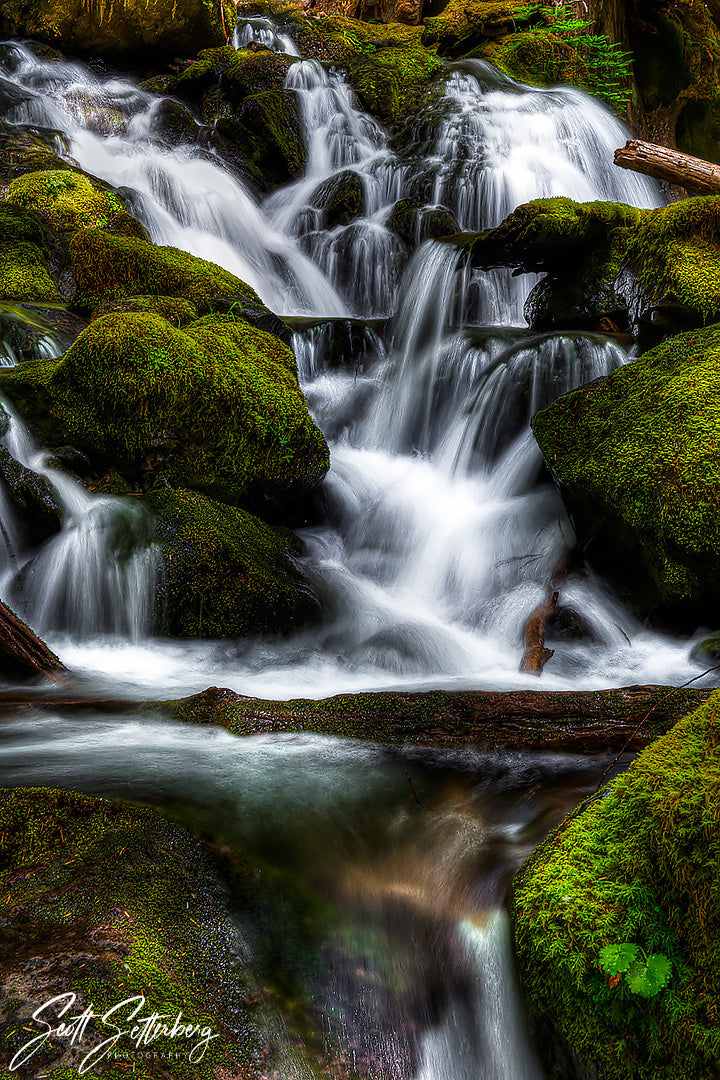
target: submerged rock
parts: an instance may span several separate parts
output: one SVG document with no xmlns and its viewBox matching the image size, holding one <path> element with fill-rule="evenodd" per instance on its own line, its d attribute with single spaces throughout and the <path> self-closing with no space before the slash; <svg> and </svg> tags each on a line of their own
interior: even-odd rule
<svg viewBox="0 0 720 1080">
<path fill-rule="evenodd" d="M 86 453 L 100 473 L 114 467 L 133 484 L 145 488 L 161 477 L 172 486 L 197 488 L 233 503 L 246 498 L 287 500 L 303 497 L 321 481 L 328 467 L 328 449 L 310 416 L 298 382 L 294 355 L 280 340 L 231 315 L 211 315 L 178 329 L 159 315 L 137 312 L 96 318 L 61 359 L 25 363 L 19 368 L 2 373 L 2 389 L 38 431 L 45 445 L 69 443 Z M 198 304 L 212 279 L 212 266 L 193 280 Z"/>
<path fill-rule="evenodd" d="M 720 518 L 717 512 L 720 488 L 720 327 L 712 327 L 676 336 L 630 364 L 567 395 L 535 416 L 531 426 L 572 516 L 580 545 L 600 570 L 623 585 L 637 607 L 646 612 L 673 613 L 695 625 L 713 622 L 720 596 Z"/>
<path fill-rule="evenodd" d="M 627 772 L 577 810 L 540 846 L 515 879 L 512 904 L 516 949 L 522 978 L 544 1036 L 539 1049 L 550 1050 L 552 1030 L 588 1063 L 584 1076 L 601 1074 L 607 1080 L 670 1080 L 715 1076 L 717 1069 L 717 1004 L 720 994 L 720 862 L 718 751 L 720 731 L 720 694 L 716 694 L 640 755 Z M 599 955 L 602 947 L 623 943 L 636 944 L 648 954 L 664 955 L 671 964 L 670 982 L 650 1000 L 632 991 L 625 978 L 611 978 L 601 970 Z"/>
<path fill-rule="evenodd" d="M 247 635 L 286 633 L 318 614 L 319 604 L 292 559 L 300 552 L 301 544 L 289 529 L 269 525 L 244 510 L 220 504 L 191 491 L 151 492 L 145 501 L 155 516 L 154 542 L 159 545 L 163 560 L 162 588 L 156 625 L 157 631 L 172 637 L 193 638 L 243 637 Z"/>
</svg>

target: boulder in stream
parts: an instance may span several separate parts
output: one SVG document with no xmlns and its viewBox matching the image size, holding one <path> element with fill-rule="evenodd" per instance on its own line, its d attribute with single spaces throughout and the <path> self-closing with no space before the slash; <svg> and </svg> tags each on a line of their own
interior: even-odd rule
<svg viewBox="0 0 720 1080">
<path fill-rule="evenodd" d="M 638 610 L 672 615 L 691 625 L 712 624 L 720 597 L 720 520 L 717 509 L 720 492 L 720 328 L 712 326 L 671 338 L 636 361 L 565 396 L 535 416 L 532 428 L 574 521 L 580 544 L 596 567 L 623 586 Z"/>
<path fill-rule="evenodd" d="M 174 638 L 238 638 L 250 635 L 286 633 L 318 615 L 319 604 L 293 560 L 302 547 L 291 530 L 267 524 L 244 510 L 222 504 L 190 491 L 153 491 L 144 502 L 151 508 L 155 520 L 154 539 L 162 554 L 163 570 L 156 625 L 159 632 Z"/>
<path fill-rule="evenodd" d="M 157 314 L 132 312 L 97 317 L 62 358 L 27 363 L 2 373 L 2 390 L 39 433 L 44 445 L 70 444 L 88 455 L 100 474 L 113 467 L 136 488 L 146 489 L 161 478 L 172 487 L 193 487 L 229 502 L 267 500 L 284 502 L 302 498 L 320 483 L 329 465 L 327 443 L 311 418 L 298 381 L 295 357 L 282 341 L 232 314 L 207 316 L 179 329 Z M 193 260 L 208 270 L 194 281 L 198 303 L 213 280 L 212 266 Z"/>
<path fill-rule="evenodd" d="M 565 1044 L 576 1068 L 552 1075 L 600 1075 L 607 1080 L 693 1080 L 717 1075 L 718 1001 L 720 997 L 720 861 L 719 798 L 720 694 L 716 694 L 641 754 L 625 773 L 584 803 L 554 831 L 519 872 L 513 886 L 512 913 L 520 972 L 542 1035 L 538 1045 L 548 1054 Z M 654 988 L 645 980 L 608 975 L 601 967 L 600 951 L 609 945 L 631 944 L 671 965 L 668 983 Z M 588 1063 L 584 1071 L 577 1068 L 577 1055 Z M 636 974 L 640 976 L 646 962 L 641 958 Z"/>
</svg>

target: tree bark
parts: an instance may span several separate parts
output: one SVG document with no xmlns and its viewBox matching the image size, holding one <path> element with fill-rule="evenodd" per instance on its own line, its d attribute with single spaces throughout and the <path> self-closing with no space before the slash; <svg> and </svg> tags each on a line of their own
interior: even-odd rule
<svg viewBox="0 0 720 1080">
<path fill-rule="evenodd" d="M 720 26 L 720 0 L 705 0 L 705 5 L 709 11 L 713 20 L 719 28 Z"/>
<path fill-rule="evenodd" d="M 658 145 L 637 140 L 629 140 L 625 146 L 615 152 L 615 164 L 619 166 L 684 188 L 698 194 L 710 195 L 720 193 L 720 166 L 686 154 Z"/>
<path fill-rule="evenodd" d="M 66 670 L 60 660 L 36 634 L 6 605 L 0 600 L 0 673 L 9 678 L 28 678 L 38 674 L 48 675 L 54 682 L 64 682 L 63 674 Z"/>
</svg>

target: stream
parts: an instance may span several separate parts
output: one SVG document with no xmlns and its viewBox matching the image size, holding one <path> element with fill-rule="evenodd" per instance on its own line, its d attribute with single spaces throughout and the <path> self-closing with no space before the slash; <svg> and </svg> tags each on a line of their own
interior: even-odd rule
<svg viewBox="0 0 720 1080">
<path fill-rule="evenodd" d="M 205 146 L 168 139 L 161 122 L 161 98 L 80 64 L 39 58 L 22 43 L 2 47 L 0 74 L 22 92 L 6 120 L 57 132 L 57 151 L 118 189 L 157 243 L 175 246 L 222 265 L 255 288 L 265 303 L 295 325 L 294 348 L 307 401 L 331 448 L 331 469 L 323 487 L 320 522 L 302 531 L 302 569 L 323 602 L 322 624 L 280 642 L 177 642 L 153 637 L 150 602 L 161 572 L 157 553 L 142 540 L 146 527 L 132 500 L 91 495 L 51 464 L 14 414 L 1 441 L 17 459 L 49 479 L 67 510 L 63 530 L 37 550 L 27 549 L 7 507 L 5 549 L 0 544 L 0 590 L 94 693 L 141 699 L 179 697 L 215 684 L 248 695 L 282 700 L 388 688 L 538 688 L 537 678 L 519 674 L 523 625 L 575 537 L 528 426 L 532 414 L 561 395 L 629 361 L 618 341 L 591 333 L 532 334 L 522 310 L 536 276 L 470 272 L 455 247 L 422 238 L 423 221 L 443 206 L 466 232 L 498 225 L 519 203 L 546 196 L 618 200 L 645 207 L 662 205 L 654 182 L 613 167 L 613 152 L 628 132 L 599 101 L 574 88 L 536 89 L 514 83 L 480 60 L 447 65 L 441 87 L 419 117 L 411 151 L 396 149 L 383 128 L 359 108 L 342 73 L 298 56 L 296 45 L 264 18 L 238 23 L 234 46 L 255 42 L 296 56 L 285 84 L 298 95 L 307 152 L 306 174 L 261 201 Z M 543 1080 L 519 1000 L 504 902 L 511 876 L 550 829 L 593 790 L 608 761 L 598 757 L 395 749 L 316 736 L 233 737 L 221 731 L 128 720 L 75 721 L 65 717 L 6 721 L 0 728 L 0 786 L 61 786 L 149 803 L 195 827 L 214 817 L 235 848 L 300 880 L 341 913 L 318 946 L 318 962 L 300 976 L 341 1070 L 383 1080 Z M 701 671 L 690 659 L 691 643 L 641 626 L 602 579 L 577 568 L 563 587 L 563 604 L 578 615 L 583 632 L 547 644 L 557 650 L 542 679 L 542 689 L 598 688 L 641 683 L 681 684 Z M 329 226 L 312 199 L 320 186 L 349 169 L 362 184 L 364 215 L 348 224 Z M 396 201 L 420 199 L 414 247 L 388 227 Z M 2 312 L 2 364 L 15 364 L 19 315 Z M 37 356 L 60 355 L 62 339 L 45 332 L 33 345 Z M 118 544 L 130 535 L 138 541 L 132 558 L 118 559 Z"/>
</svg>

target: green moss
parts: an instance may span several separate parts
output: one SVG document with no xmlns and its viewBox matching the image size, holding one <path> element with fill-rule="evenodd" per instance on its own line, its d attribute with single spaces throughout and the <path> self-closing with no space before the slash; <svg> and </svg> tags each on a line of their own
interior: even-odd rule
<svg viewBox="0 0 720 1080">
<path fill-rule="evenodd" d="M 297 97 L 294 91 L 282 89 L 262 92 L 245 99 L 236 111 L 234 119 L 221 124 L 219 130 L 240 145 L 246 157 L 247 167 L 260 183 L 267 184 L 268 180 L 276 183 L 282 183 L 300 174 L 305 167 L 306 155 L 302 136 Z"/>
<path fill-rule="evenodd" d="M 317 613 L 317 601 L 292 560 L 300 549 L 300 543 L 290 530 L 269 525 L 245 511 L 218 504 L 191 491 L 153 492 L 146 500 L 156 518 L 155 540 L 162 550 L 164 565 L 162 602 L 158 622 L 159 631 L 173 637 L 215 638 L 287 632 Z"/>
<path fill-rule="evenodd" d="M 200 314 L 237 305 L 255 310 L 263 307 L 256 293 L 247 285 L 222 268 L 172 247 L 161 247 L 140 239 L 114 236 L 100 231 L 87 229 L 76 233 L 70 244 L 70 256 L 77 289 L 76 303 L 91 310 L 101 304 L 139 296 L 180 297 L 193 303 Z"/>
<path fill-rule="evenodd" d="M 398 124 L 414 112 L 433 78 L 441 70 L 442 64 L 433 53 L 416 42 L 378 48 L 373 52 L 364 53 L 347 64 L 348 78 L 363 107 L 388 125 Z"/>
<path fill-rule="evenodd" d="M 92 1003 L 96 1015 L 139 993 L 147 999 L 141 1015 L 182 1013 L 186 1020 L 208 1026 L 215 1035 L 202 1062 L 188 1063 L 186 1041 L 162 1036 L 151 1043 L 151 1050 L 163 1056 L 156 1061 L 139 1058 L 129 1036 L 117 1043 L 118 1060 L 109 1059 L 84 1074 L 114 1079 L 126 1075 L 130 1064 L 139 1062 L 144 1075 L 186 1080 L 212 1080 L 222 1066 L 252 1068 L 253 1056 L 264 1051 L 262 1031 L 246 995 L 257 991 L 237 960 L 243 944 L 233 917 L 225 905 L 218 865 L 198 841 L 154 812 L 75 794 L 27 789 L 0 795 L 0 891 L 7 948 L 0 963 L 5 979 L 38 954 L 55 966 L 53 978 L 35 971 L 30 991 L 19 985 L 14 1009 L 6 1010 L 2 1033 L 5 1054 L 16 1050 L 29 1040 L 28 1030 L 41 1030 L 29 1017 L 38 1004 L 60 992 L 73 990 L 83 1004 L 73 1015 Z M 51 1062 L 60 1060 L 64 1048 L 54 1040 L 55 1052 L 31 1060 L 54 1077 L 77 1075 L 72 1067 L 51 1071 Z M 106 1028 L 90 1023 L 84 1052 L 109 1034 Z M 178 1054 L 182 1041 L 186 1054 Z"/>
<path fill-rule="evenodd" d="M 475 266 L 508 266 L 528 272 L 548 270 L 552 278 L 551 287 L 569 288 L 589 301 L 604 288 L 618 286 L 631 275 L 641 288 L 634 300 L 636 318 L 652 308 L 670 308 L 688 325 L 699 325 L 720 318 L 720 196 L 686 199 L 657 210 L 639 210 L 616 203 L 577 203 L 565 198 L 537 200 L 517 209 L 500 227 L 468 240 Z"/>
<path fill-rule="evenodd" d="M 28 172 L 65 170 L 72 171 L 74 166 L 59 157 L 54 146 L 52 135 L 27 131 L 0 120 L 0 177 L 6 181 Z"/>
<path fill-rule="evenodd" d="M 588 70 L 578 50 L 551 30 L 538 32 L 528 31 L 509 35 L 484 50 L 482 54 L 504 73 L 522 82 L 535 85 L 548 86 L 567 83 L 586 88 L 588 81 Z"/>
<path fill-rule="evenodd" d="M 148 487 L 160 476 L 174 486 L 198 488 L 232 502 L 254 494 L 280 498 L 302 495 L 319 483 L 328 467 L 328 447 L 309 415 L 298 384 L 294 355 L 278 339 L 231 315 L 206 317 L 178 330 L 158 315 L 140 312 L 96 318 L 61 359 L 26 363 L 4 375 L 3 390 L 40 430 L 45 444 L 68 443 L 86 452 L 101 473 L 110 465 L 136 485 Z"/>
<path fill-rule="evenodd" d="M 613 576 L 624 580 L 647 609 L 676 604 L 689 608 L 693 619 L 704 615 L 711 623 L 720 591 L 720 327 L 714 325 L 704 330 L 678 335 L 631 364 L 564 397 L 534 418 L 533 431 L 574 517 L 582 543 L 592 541 L 589 553 Z"/>
<path fill-rule="evenodd" d="M 720 832 L 717 828 L 720 766 L 720 695 L 716 695 L 643 753 L 625 775 L 611 783 L 602 797 L 580 808 L 541 847 L 516 880 L 513 901 L 516 946 L 523 980 L 534 1005 L 586 1059 L 596 1062 L 609 1080 L 672 1080 L 715 1076 L 720 1048 Z M 600 970 L 598 953 L 606 944 L 627 941 L 639 943 L 649 952 L 663 952 L 674 964 L 671 981 L 652 1003 L 628 993 L 622 983 L 614 988 Z"/>
<path fill-rule="evenodd" d="M 19 208 L 0 204 L 0 300 L 14 299 L 53 303 L 61 300 L 55 278 L 51 270 L 45 250 L 46 239 L 44 230 L 38 217 Z"/>
<path fill-rule="evenodd" d="M 427 45 L 437 45 L 442 53 L 453 56 L 463 55 L 487 39 L 497 39 L 513 32 L 528 22 L 531 16 L 530 6 L 522 0 L 451 0 L 441 14 L 425 20 L 423 40 Z"/>
<path fill-rule="evenodd" d="M 128 213 L 123 201 L 109 189 L 103 189 L 82 173 L 64 170 L 27 173 L 11 181 L 2 196 L 7 204 L 34 211 L 53 233 L 68 234 L 83 228 L 102 229 L 129 236 L 147 238 L 146 230 Z"/>
<path fill-rule="evenodd" d="M 198 316 L 197 308 L 192 302 L 181 297 L 157 296 L 138 296 L 115 301 L 108 301 L 98 306 L 92 313 L 92 318 L 98 318 L 110 314 L 118 314 L 130 312 L 148 312 L 160 315 L 175 327 L 181 327 L 196 320 Z"/>
</svg>

